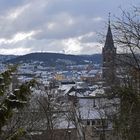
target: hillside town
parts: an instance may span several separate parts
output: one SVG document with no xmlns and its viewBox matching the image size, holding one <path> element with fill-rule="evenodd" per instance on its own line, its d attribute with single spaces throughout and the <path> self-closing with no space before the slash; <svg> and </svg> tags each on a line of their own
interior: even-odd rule
<svg viewBox="0 0 140 140">
<path fill-rule="evenodd" d="M 102 48 L 102 54 L 96 54 L 97 59 L 95 62 L 95 56 L 82 55 L 82 56 L 52 53 L 34 53 L 21 56 L 1 56 L 0 61 L 0 140 L 140 140 L 140 58 L 139 49 L 140 37 L 139 33 L 140 29 L 140 24 L 135 24 L 131 19 L 129 13 L 126 17 L 125 12 L 124 13 L 127 22 L 130 21 L 130 25 L 123 21 L 118 22 L 119 26 L 111 25 L 110 12 L 109 15 L 104 44 Z M 128 46 L 131 52 L 119 53 L 116 46 L 117 42 L 121 46 Z M 115 30 L 119 30 L 119 37 L 122 32 L 123 35 L 118 39 L 116 34 L 111 31 Z M 43 58 L 41 60 L 38 56 L 42 54 Z M 132 32 L 133 26 L 136 31 Z M 49 58 L 45 58 L 48 54 Z M 136 52 L 133 51 L 136 47 Z M 34 60 L 29 58 L 34 57 Z M 140 10 L 136 8 L 137 12 Z M 127 39 L 127 33 L 129 34 Z M 136 46 L 133 49 L 132 46 Z"/>
<path fill-rule="evenodd" d="M 112 75 L 115 76 L 115 67 L 113 67 L 114 63 L 114 54 L 116 53 L 114 45 L 111 30 L 109 23 L 106 39 L 106 43 L 103 49 L 103 65 L 99 64 L 73 65 L 67 65 L 63 71 L 54 67 L 48 67 L 42 66 L 42 62 L 22 63 L 18 66 L 18 71 L 12 75 L 12 82 L 10 86 L 10 91 L 14 90 L 18 91 L 18 86 L 33 79 L 35 79 L 38 85 L 32 89 L 33 91 L 27 107 L 21 111 L 16 111 L 16 115 L 12 119 L 10 123 L 2 128 L 5 131 L 13 131 L 17 129 L 20 125 L 28 131 L 27 137 L 31 137 L 36 140 L 45 140 L 46 138 L 52 140 L 64 140 L 68 139 L 71 140 L 92 140 L 93 138 L 97 140 L 112 139 L 117 140 L 118 136 L 114 134 L 113 123 L 111 118 L 113 114 L 116 114 L 120 101 L 117 97 L 109 99 L 109 95 L 105 92 L 111 84 L 113 84 L 114 77 L 111 78 Z M 1 65 L 1 72 L 5 70 L 6 67 Z M 109 61 L 108 56 L 111 56 Z M 110 60 L 112 61 L 110 64 Z"/>
</svg>

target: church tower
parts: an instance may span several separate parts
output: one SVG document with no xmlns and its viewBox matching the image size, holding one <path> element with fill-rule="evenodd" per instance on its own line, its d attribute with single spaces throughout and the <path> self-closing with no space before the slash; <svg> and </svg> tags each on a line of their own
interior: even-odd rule
<svg viewBox="0 0 140 140">
<path fill-rule="evenodd" d="M 106 87 L 111 86 L 115 84 L 116 74 L 116 68 L 115 63 L 116 59 L 115 61 L 116 55 L 116 48 L 114 47 L 114 43 L 112 34 L 110 24 L 110 17 L 109 19 L 108 30 L 107 32 L 105 44 L 102 50 L 103 62 L 103 68 L 102 75 L 104 83 L 105 88 Z"/>
</svg>

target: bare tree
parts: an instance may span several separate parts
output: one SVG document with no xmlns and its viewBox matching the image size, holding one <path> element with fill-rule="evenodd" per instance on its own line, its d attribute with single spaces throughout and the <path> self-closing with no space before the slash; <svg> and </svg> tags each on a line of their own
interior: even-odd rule
<svg viewBox="0 0 140 140">
<path fill-rule="evenodd" d="M 117 66 L 119 68 L 117 69 L 118 75 L 119 85 L 116 86 L 114 92 L 120 99 L 120 103 L 119 114 L 115 119 L 117 129 L 118 127 L 118 132 L 121 136 L 123 140 L 138 140 L 140 137 L 140 109 L 139 111 L 140 105 L 140 8 L 138 7 L 132 7 L 131 12 L 127 12 L 123 10 L 122 11 L 122 17 L 117 19 L 113 26 L 114 27 L 114 31 L 115 41 L 119 49 L 123 50 L 123 54 L 118 54 L 117 61 L 118 62 L 119 62 Z"/>
</svg>

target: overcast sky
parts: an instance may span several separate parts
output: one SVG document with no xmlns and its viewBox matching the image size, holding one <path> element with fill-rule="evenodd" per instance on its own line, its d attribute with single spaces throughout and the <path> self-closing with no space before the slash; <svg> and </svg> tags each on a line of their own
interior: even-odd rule
<svg viewBox="0 0 140 140">
<path fill-rule="evenodd" d="M 14 54 L 18 55 L 25 54 L 33 52 L 53 52 L 75 54 L 92 54 L 101 52 L 102 45 L 99 42 L 98 32 L 102 32 L 106 34 L 106 30 L 105 26 L 108 20 L 108 13 L 111 12 L 111 19 L 113 20 L 114 15 L 119 16 L 120 14 L 120 6 L 124 9 L 129 10 L 131 5 L 138 5 L 140 4 L 139 0 L 0 0 L 0 54 Z"/>
</svg>

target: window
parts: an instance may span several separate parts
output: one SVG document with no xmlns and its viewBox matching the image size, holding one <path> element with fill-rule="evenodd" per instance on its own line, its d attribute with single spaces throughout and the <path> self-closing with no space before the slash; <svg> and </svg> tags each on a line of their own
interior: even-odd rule
<svg viewBox="0 0 140 140">
<path fill-rule="evenodd" d="M 97 125 L 100 125 L 100 120 L 97 120 Z"/>
<path fill-rule="evenodd" d="M 92 121 L 92 125 L 95 125 L 95 121 L 93 119 Z"/>
<path fill-rule="evenodd" d="M 90 121 L 88 119 L 87 121 L 87 125 L 90 125 Z"/>
<path fill-rule="evenodd" d="M 96 107 L 96 103 L 94 98 L 93 101 L 93 107 Z"/>
</svg>

